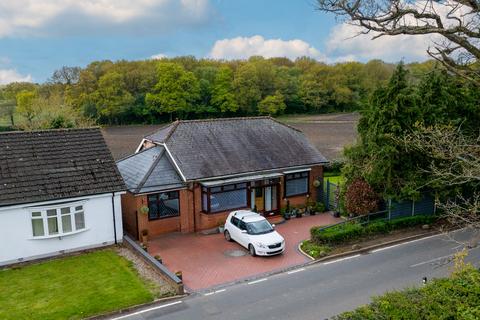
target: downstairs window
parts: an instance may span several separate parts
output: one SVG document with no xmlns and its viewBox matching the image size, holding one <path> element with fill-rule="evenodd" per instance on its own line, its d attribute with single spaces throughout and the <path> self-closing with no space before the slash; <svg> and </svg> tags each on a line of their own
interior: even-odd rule
<svg viewBox="0 0 480 320">
<path fill-rule="evenodd" d="M 65 205 L 52 208 L 45 208 L 33 209 L 31 212 L 31 220 L 33 237 L 57 236 L 61 236 L 80 231 L 85 229 L 85 218 L 83 205 L 78 204 L 71 205 Z"/>
</svg>

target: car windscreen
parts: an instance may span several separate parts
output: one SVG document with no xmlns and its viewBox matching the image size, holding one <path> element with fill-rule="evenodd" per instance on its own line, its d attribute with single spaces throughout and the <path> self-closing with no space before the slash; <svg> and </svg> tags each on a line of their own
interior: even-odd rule
<svg viewBox="0 0 480 320">
<path fill-rule="evenodd" d="M 248 233 L 253 235 L 264 234 L 269 233 L 273 231 L 273 229 L 269 222 L 265 220 L 259 220 L 261 221 L 256 221 L 247 223 L 247 231 Z"/>
</svg>

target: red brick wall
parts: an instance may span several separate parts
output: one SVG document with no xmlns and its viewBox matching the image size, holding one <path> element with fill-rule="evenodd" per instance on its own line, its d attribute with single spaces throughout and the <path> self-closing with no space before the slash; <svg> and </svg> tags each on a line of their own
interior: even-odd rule
<svg viewBox="0 0 480 320">
<path fill-rule="evenodd" d="M 124 225 L 125 230 L 130 234 L 135 235 L 137 231 L 139 235 L 144 228 L 148 230 L 150 236 L 156 236 L 164 233 L 180 231 L 183 233 L 189 233 L 214 228 L 224 223 L 230 211 L 208 214 L 202 213 L 202 199 L 201 186 L 197 183 L 189 185 L 187 189 L 179 190 L 180 212 L 180 216 L 149 221 L 147 214 L 139 213 L 142 206 L 147 204 L 147 195 L 141 195 L 135 196 L 130 193 L 122 196 L 122 206 Z M 309 186 L 310 185 L 308 197 L 307 195 L 288 197 L 291 206 L 304 205 L 309 197 L 315 202 L 317 189 L 313 185 L 314 180 L 323 176 L 323 166 L 314 166 L 310 172 Z M 279 192 L 280 198 L 280 206 L 285 208 L 287 201 L 283 198 L 284 192 L 284 179 L 282 179 Z M 138 216 L 138 230 L 135 231 L 135 216 Z"/>
</svg>

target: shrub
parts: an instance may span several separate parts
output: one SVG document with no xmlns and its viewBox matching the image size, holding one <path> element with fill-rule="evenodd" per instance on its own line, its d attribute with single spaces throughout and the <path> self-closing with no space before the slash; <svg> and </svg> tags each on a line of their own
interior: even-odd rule
<svg viewBox="0 0 480 320">
<path fill-rule="evenodd" d="M 355 215 L 362 215 L 377 211 L 378 207 L 379 199 L 377 195 L 372 188 L 365 180 L 361 179 L 355 179 L 352 183 L 348 185 L 345 195 L 345 206 L 347 211 Z"/>
<path fill-rule="evenodd" d="M 315 212 L 324 212 L 325 210 L 325 205 L 321 202 L 316 202 L 315 206 L 314 207 Z"/>
<path fill-rule="evenodd" d="M 333 227 L 323 230 L 319 227 L 315 227 L 311 229 L 311 240 L 318 244 L 337 244 L 349 241 L 350 240 L 358 238 L 363 234 L 363 228 L 360 224 L 354 223 L 349 223 Z"/>
<path fill-rule="evenodd" d="M 410 319 L 417 320 L 424 319 L 428 320 L 439 319 L 480 319 L 480 313 L 480 271 L 468 266 L 467 268 L 459 273 L 452 274 L 450 278 L 437 279 L 433 280 L 423 287 L 394 292 L 390 292 L 382 296 L 373 298 L 373 303 L 359 308 L 354 311 L 344 313 L 332 318 L 336 320 L 357 319 Z"/>
<path fill-rule="evenodd" d="M 332 248 L 327 245 L 319 245 L 312 242 L 308 240 L 304 240 L 306 241 L 303 241 L 301 247 L 303 251 L 312 257 L 316 259 L 327 255 L 330 253 L 331 249 Z"/>
<path fill-rule="evenodd" d="M 325 227 L 315 227 L 311 228 L 311 241 L 317 244 L 330 244 L 328 245 L 340 244 L 366 236 L 369 236 L 388 233 L 393 230 L 406 228 L 424 224 L 431 224 L 438 218 L 435 216 L 412 216 L 410 217 L 399 218 L 388 221 L 380 220 L 363 225 L 353 222 L 328 228 L 321 230 Z"/>
</svg>

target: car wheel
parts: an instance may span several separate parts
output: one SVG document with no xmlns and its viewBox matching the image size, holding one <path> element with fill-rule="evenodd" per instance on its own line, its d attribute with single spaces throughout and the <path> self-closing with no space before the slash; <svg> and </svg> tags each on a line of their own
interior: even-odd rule
<svg viewBox="0 0 480 320">
<path fill-rule="evenodd" d="M 225 230 L 224 232 L 224 236 L 227 241 L 231 242 L 232 240 L 231 236 L 228 230 Z"/>
<path fill-rule="evenodd" d="M 249 251 L 251 256 L 254 257 L 256 256 L 256 252 L 254 247 L 251 243 L 249 246 Z"/>
</svg>

